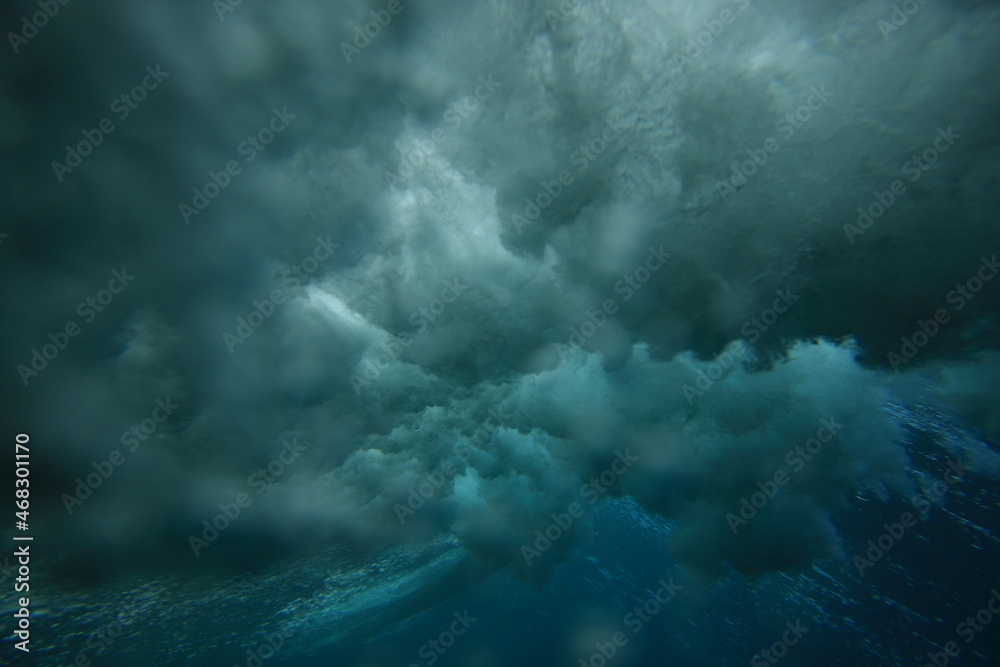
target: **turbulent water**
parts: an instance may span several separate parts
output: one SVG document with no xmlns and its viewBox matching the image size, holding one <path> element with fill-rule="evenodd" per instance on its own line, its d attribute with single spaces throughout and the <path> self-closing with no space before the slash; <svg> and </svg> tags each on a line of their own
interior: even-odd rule
<svg viewBox="0 0 1000 667">
<path fill-rule="evenodd" d="M 30 450 L 30 475 L 17 478 L 13 445 L 3 492 L 28 503 L 4 522 L 3 665 L 463 665 L 980 665 L 1000 663 L 999 503 L 1000 243 L 1000 4 L 983 0 L 867 1 L 666 0 L 66 1 L 6 2 L 1 11 L 8 51 L 0 61 L 4 221 L 0 227 L 4 433 Z M 31 536 L 27 575 L 17 559 Z"/>
</svg>

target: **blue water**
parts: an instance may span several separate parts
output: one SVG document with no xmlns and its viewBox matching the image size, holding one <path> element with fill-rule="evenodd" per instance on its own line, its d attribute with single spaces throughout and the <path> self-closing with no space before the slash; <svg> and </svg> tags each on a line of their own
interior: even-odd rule
<svg viewBox="0 0 1000 667">
<path fill-rule="evenodd" d="M 866 553 L 869 539 L 876 539 L 913 506 L 902 501 L 876 502 L 859 496 L 835 518 L 844 540 L 845 557 L 801 572 L 771 574 L 749 579 L 736 575 L 717 582 L 694 579 L 671 558 L 667 545 L 671 522 L 650 516 L 630 500 L 611 500 L 596 513 L 593 539 L 542 586 L 526 584 L 502 572 L 407 623 L 405 627 L 358 648 L 338 649 L 288 664 L 315 665 L 429 665 L 457 666 L 526 665 L 602 665 L 599 644 L 608 652 L 612 633 L 622 631 L 629 642 L 616 650 L 609 664 L 643 666 L 759 665 L 776 663 L 759 654 L 781 638 L 790 623 L 800 622 L 807 632 L 779 662 L 789 665 L 922 665 L 933 659 L 948 664 L 996 664 L 1000 659 L 1000 631 L 988 625 L 968 642 L 953 629 L 987 605 L 999 583 L 1000 536 L 992 528 L 1000 494 L 997 478 L 967 472 L 923 519 L 860 577 L 852 558 Z M 947 422 L 922 421 L 917 413 L 900 410 L 899 417 L 909 419 L 914 472 L 939 480 L 948 469 L 949 455 L 962 452 L 942 446 L 944 440 L 969 442 L 971 436 Z M 448 630 L 456 612 L 469 611 L 479 621 L 446 652 L 437 652 L 426 643 Z M 634 609 L 651 599 L 662 579 L 684 588 L 645 621 Z M 958 643 L 960 659 L 941 652 L 950 640 Z M 975 449 L 989 448 L 971 439 Z"/>
<path fill-rule="evenodd" d="M 995 0 L 224 0 L 9 0 L 0 6 L 0 313 L 0 432 L 31 444 L 30 481 L 2 475 L 0 493 L 30 502 L 30 517 L 0 520 L 1 541 L 31 536 L 30 590 L 11 547 L 0 550 L 0 665 L 99 667 L 218 666 L 471 667 L 846 666 L 1000 665 L 1000 225 L 1000 3 Z M 30 609 L 31 650 L 12 633 L 20 609 Z"/>
</svg>

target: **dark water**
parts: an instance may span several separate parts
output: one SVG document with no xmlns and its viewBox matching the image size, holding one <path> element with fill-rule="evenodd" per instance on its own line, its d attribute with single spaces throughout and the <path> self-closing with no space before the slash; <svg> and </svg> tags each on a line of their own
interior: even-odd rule
<svg viewBox="0 0 1000 667">
<path fill-rule="evenodd" d="M 665 549 L 670 523 L 651 517 L 630 501 L 613 501 L 596 515 L 594 539 L 540 589 L 500 574 L 426 613 L 403 630 L 356 650 L 337 650 L 297 664 L 423 664 L 456 665 L 505 665 L 604 664 L 598 656 L 615 632 L 623 632 L 628 641 L 607 664 L 634 665 L 778 664 L 759 653 L 781 639 L 791 621 L 807 629 L 801 641 L 789 647 L 781 662 L 796 665 L 994 664 L 1000 655 L 1000 640 L 987 624 L 979 633 L 971 623 L 958 633 L 955 627 L 981 610 L 996 596 L 998 537 L 991 528 L 1000 486 L 990 477 L 969 473 L 940 499 L 941 504 L 894 545 L 888 554 L 860 576 L 852 558 L 866 553 L 868 540 L 883 535 L 885 527 L 914 507 L 898 501 L 873 507 L 861 497 L 837 517 L 847 557 L 799 573 L 766 575 L 748 581 L 738 576 L 716 584 L 695 581 L 673 562 Z M 922 472 L 935 479 L 947 471 L 948 452 L 917 428 L 912 433 Z M 468 610 L 480 621 L 447 652 L 419 651 L 449 628 L 455 612 Z M 684 589 L 662 607 L 651 604 L 648 623 L 635 609 L 650 600 L 664 578 Z M 959 647 L 958 658 L 942 651 L 951 640 Z M 914 424 L 939 427 L 947 435 L 949 424 Z"/>
<path fill-rule="evenodd" d="M 8 443 L 0 492 L 23 506 L 0 522 L 0 664 L 100 666 L 213 665 L 391 666 L 1000 665 L 1000 486 L 1000 124 L 1000 3 L 984 0 L 703 0 L 71 0 L 11 0 L 0 6 L 0 310 L 0 426 Z"/>
</svg>

